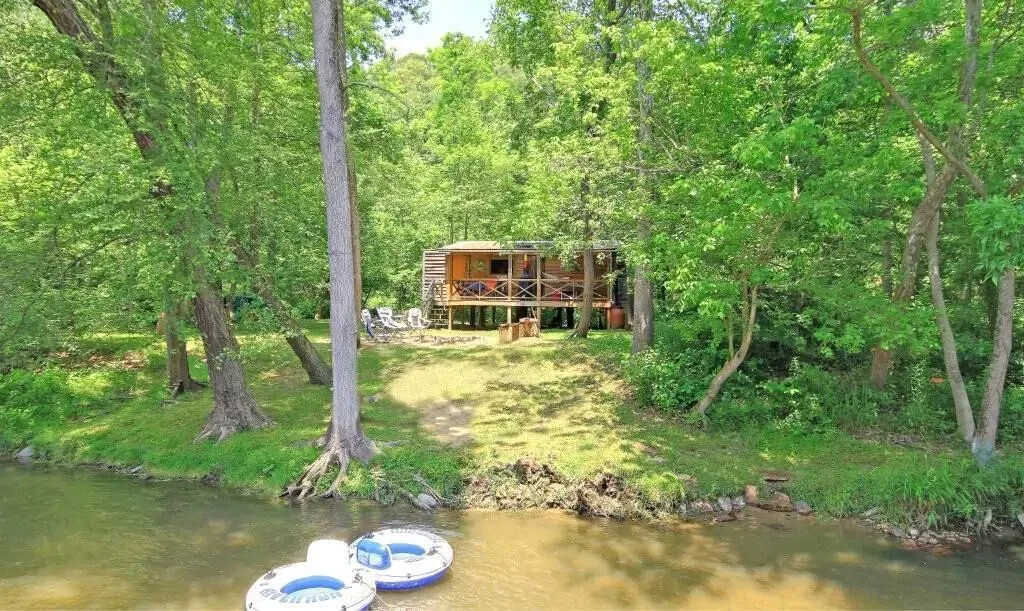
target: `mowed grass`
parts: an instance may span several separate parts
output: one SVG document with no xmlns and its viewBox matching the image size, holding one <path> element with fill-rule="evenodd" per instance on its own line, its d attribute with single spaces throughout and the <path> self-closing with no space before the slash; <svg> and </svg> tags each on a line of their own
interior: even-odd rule
<svg viewBox="0 0 1024 611">
<path fill-rule="evenodd" d="M 606 471 L 621 477 L 655 505 L 671 509 L 688 500 L 740 494 L 745 484 L 760 484 L 765 471 L 781 471 L 789 476 L 788 490 L 823 513 L 846 516 L 877 505 L 898 519 L 969 517 L 986 503 L 999 501 L 1009 512 L 1024 488 L 1024 464 L 1012 456 L 981 477 L 965 453 L 950 449 L 896 447 L 839 433 L 796 437 L 775 429 L 712 433 L 686 426 L 681 418 L 636 408 L 617 369 L 630 344 L 628 333 L 597 331 L 587 340 L 569 340 L 560 330 L 501 346 L 494 331 L 450 332 L 474 340 L 453 344 L 422 342 L 366 346 L 359 354 L 363 428 L 382 450 L 368 466 L 354 465 L 344 487 L 353 495 L 388 500 L 395 498 L 394 485 L 417 493 L 421 478 L 445 496 L 457 496 L 465 479 L 527 456 L 548 464 L 570 478 L 584 480 Z M 212 407 L 209 389 L 169 402 L 164 388 L 162 343 L 149 334 L 108 334 L 89 337 L 72 356 L 54 363 L 65 388 L 75 407 L 66 418 L 48 418 L 45 406 L 27 423 L 0 431 L 0 444 L 11 450 L 29 442 L 56 460 L 140 466 L 156 476 L 199 478 L 212 474 L 229 487 L 267 495 L 279 493 L 319 452 L 309 443 L 323 433 L 329 416 L 330 390 L 311 385 L 282 337 L 273 333 L 241 331 L 239 335 L 251 392 L 276 424 L 266 430 L 242 432 L 218 444 L 192 441 Z M 309 321 L 305 329 L 326 357 L 329 351 L 327 323 Z M 193 376 L 207 379 L 199 341 L 189 341 Z M 447 330 L 427 335 L 448 336 Z"/>
</svg>

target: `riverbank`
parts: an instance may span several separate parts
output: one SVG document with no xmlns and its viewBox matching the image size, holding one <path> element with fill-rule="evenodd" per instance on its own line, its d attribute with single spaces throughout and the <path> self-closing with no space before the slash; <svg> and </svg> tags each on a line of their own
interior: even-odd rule
<svg viewBox="0 0 1024 611">
<path fill-rule="evenodd" d="M 0 538 L 5 546 L 0 558 L 0 599 L 5 609 L 127 609 L 160 607 L 187 610 L 238 609 L 249 586 L 268 568 L 299 560 L 312 540 L 331 537 L 347 541 L 380 528 L 407 525 L 442 533 L 455 550 L 455 573 L 426 589 L 400 592 L 382 591 L 375 607 L 413 609 L 531 609 L 602 608 L 641 609 L 784 608 L 788 609 L 1019 608 L 1024 586 L 1019 578 L 1024 546 L 986 546 L 971 554 L 951 556 L 909 553 L 887 538 L 843 521 L 821 521 L 746 509 L 742 520 L 722 526 L 673 520 L 649 522 L 584 519 L 562 512 L 420 511 L 401 503 L 389 506 L 354 500 L 291 504 L 230 494 L 227 490 L 183 482 L 139 482 L 79 468 L 15 467 L 0 460 Z"/>
<path fill-rule="evenodd" d="M 354 465 L 344 485 L 344 493 L 387 503 L 424 492 L 454 506 L 510 509 L 560 507 L 584 513 L 628 518 L 675 514 L 698 515 L 733 508 L 751 485 L 757 490 L 759 503 L 772 503 L 776 491 L 824 516 L 851 517 L 867 512 L 904 532 L 949 526 L 966 532 L 970 525 L 981 526 L 989 509 L 994 523 L 1011 524 L 1024 501 L 1024 464 L 1018 452 L 1006 452 L 989 470 L 977 470 L 967 453 L 934 441 L 889 442 L 884 435 L 856 436 L 837 431 L 816 435 L 794 435 L 777 428 L 734 432 L 696 430 L 667 415 L 635 409 L 616 367 L 630 340 L 624 333 L 599 332 L 585 342 L 567 342 L 561 332 L 499 346 L 494 332 L 456 333 L 464 342 L 369 346 L 360 352 L 360 393 L 364 397 L 362 425 L 382 451 L 368 466 Z M 68 464 L 110 464 L 158 477 L 199 479 L 250 494 L 277 495 L 318 453 L 312 442 L 322 433 L 328 416 L 329 390 L 309 385 L 284 341 L 274 333 L 242 332 L 239 337 L 253 394 L 277 425 L 267 430 L 241 433 L 219 444 L 191 442 L 211 407 L 209 390 L 168 402 L 163 383 L 163 349 L 153 336 L 141 334 L 97 334 L 36 372 L 15 372 L 4 379 L 0 447 L 9 454 L 30 445 L 37 457 Z M 312 341 L 327 354 L 326 322 L 307 323 Z M 189 343 L 194 377 L 206 379 L 199 341 Z"/>
</svg>

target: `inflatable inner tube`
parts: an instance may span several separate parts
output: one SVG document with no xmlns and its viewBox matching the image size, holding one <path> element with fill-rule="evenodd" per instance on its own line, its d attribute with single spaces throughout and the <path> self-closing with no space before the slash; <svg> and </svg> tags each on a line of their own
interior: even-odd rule
<svg viewBox="0 0 1024 611">
<path fill-rule="evenodd" d="M 427 531 L 412 529 L 389 529 L 374 532 L 355 541 L 351 547 L 353 564 L 372 570 L 378 590 L 401 590 L 423 587 L 441 579 L 453 562 L 454 553 L 450 545 L 442 538 Z"/>
<path fill-rule="evenodd" d="M 368 608 L 376 593 L 373 572 L 350 565 L 348 547 L 344 542 L 324 540 L 312 543 L 306 561 L 282 566 L 265 574 L 251 586 L 246 597 L 245 608 L 250 611 L 337 611 L 341 609 L 348 611 L 358 611 Z"/>
</svg>

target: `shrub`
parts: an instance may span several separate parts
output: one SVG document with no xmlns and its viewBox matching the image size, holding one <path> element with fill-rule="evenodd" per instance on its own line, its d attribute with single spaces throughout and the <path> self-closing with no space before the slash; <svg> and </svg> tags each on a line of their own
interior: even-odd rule
<svg viewBox="0 0 1024 611">
<path fill-rule="evenodd" d="M 685 410 L 700 400 L 713 374 L 709 374 L 707 351 L 696 350 L 688 348 L 678 352 L 670 352 L 660 347 L 627 357 L 623 369 L 624 376 L 634 389 L 639 402 L 668 412 Z"/>
<path fill-rule="evenodd" d="M 16 370 L 0 377 L 0 445 L 11 446 L 25 443 L 30 431 L 37 429 L 42 424 L 58 422 L 74 415 L 80 407 L 80 403 L 68 385 L 67 374 L 52 370 L 45 370 L 39 373 L 23 370 Z"/>
<path fill-rule="evenodd" d="M 955 432 L 956 424 L 950 391 L 948 383 L 940 381 L 944 378 L 944 374 L 919 361 L 913 363 L 907 368 L 904 384 L 906 389 L 902 394 L 903 399 L 893 427 L 929 435 L 945 435 Z"/>
<path fill-rule="evenodd" d="M 750 426 L 767 426 L 779 417 L 777 406 L 758 396 L 746 396 L 742 393 L 736 392 L 723 392 L 723 394 L 708 412 L 708 418 L 713 429 L 735 431 Z"/>
<path fill-rule="evenodd" d="M 1000 417 L 999 433 L 1003 443 L 1019 443 L 1024 442 L 1024 387 L 1009 387 L 1005 391 Z"/>
<path fill-rule="evenodd" d="M 765 400 L 776 407 L 773 411 L 777 414 L 779 427 L 790 432 L 800 434 L 820 432 L 833 428 L 831 405 L 837 401 L 840 394 L 838 377 L 819 368 L 803 364 L 797 359 L 793 359 L 790 368 L 790 375 L 782 379 L 764 381 L 758 386 Z"/>
</svg>

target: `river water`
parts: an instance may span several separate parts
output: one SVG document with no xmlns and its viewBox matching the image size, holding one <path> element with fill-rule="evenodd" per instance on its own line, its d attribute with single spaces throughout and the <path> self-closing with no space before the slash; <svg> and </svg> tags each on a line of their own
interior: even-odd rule
<svg viewBox="0 0 1024 611">
<path fill-rule="evenodd" d="M 240 609 L 248 586 L 268 568 L 303 559 L 307 544 L 318 537 L 351 540 L 370 530 L 397 525 L 420 525 L 443 534 L 456 550 L 454 570 L 439 584 L 412 593 L 382 593 L 374 608 L 483 608 L 489 610 L 535 608 L 1020 608 L 1024 603 L 1024 548 L 1008 545 L 945 557 L 909 552 L 858 526 L 769 514 L 724 524 L 645 524 L 586 519 L 555 512 L 498 513 L 445 511 L 430 515 L 415 510 L 362 503 L 317 502 L 300 505 L 242 497 L 196 484 L 135 481 L 128 477 L 99 472 L 22 467 L 0 463 L 0 609 L 103 608 Z"/>
</svg>

